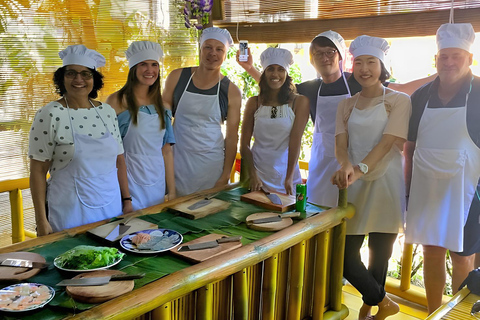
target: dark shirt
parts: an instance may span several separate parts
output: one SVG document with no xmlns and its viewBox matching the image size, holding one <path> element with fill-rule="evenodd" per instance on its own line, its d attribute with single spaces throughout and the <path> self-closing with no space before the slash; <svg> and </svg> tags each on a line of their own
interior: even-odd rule
<svg viewBox="0 0 480 320">
<path fill-rule="evenodd" d="M 459 91 L 451 101 L 444 106 L 441 102 L 438 96 L 439 79 L 438 77 L 433 81 L 416 90 L 411 97 L 412 105 L 412 115 L 410 121 L 408 139 L 410 141 L 416 141 L 420 120 L 423 114 L 427 101 L 429 101 L 428 106 L 430 108 L 455 108 L 465 106 L 466 96 L 470 89 L 470 82 L 473 85 L 468 99 L 467 112 L 467 128 L 470 136 L 476 145 L 480 148 L 480 77 L 474 76 L 473 82 L 471 82 L 472 74 L 470 74 L 463 79 L 463 83 Z"/>
</svg>

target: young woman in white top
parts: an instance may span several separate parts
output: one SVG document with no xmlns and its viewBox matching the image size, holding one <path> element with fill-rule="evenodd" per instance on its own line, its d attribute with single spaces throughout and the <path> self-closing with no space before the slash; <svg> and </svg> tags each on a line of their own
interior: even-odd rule
<svg viewBox="0 0 480 320">
<path fill-rule="evenodd" d="M 355 216 L 347 222 L 347 230 L 344 266 L 344 276 L 362 294 L 364 303 L 359 312 L 359 320 L 371 319 L 370 311 L 372 306 L 377 305 L 379 309 L 373 319 L 382 320 L 398 312 L 399 306 L 386 296 L 384 288 L 389 259 L 392 252 L 392 248 L 398 233 L 403 231 L 405 203 L 405 194 L 402 164 L 402 149 L 407 137 L 411 105 L 408 95 L 386 88 L 381 84 L 390 76 L 384 65 L 384 56 L 389 47 L 385 39 L 360 35 L 350 44 L 350 52 L 354 55 L 353 71 L 354 77 L 362 87 L 362 91 L 339 103 L 337 114 L 335 144 L 335 155 L 341 167 L 332 177 L 332 183 L 341 188 L 348 188 L 348 201 L 354 204 L 356 208 Z M 361 262 L 360 249 L 364 240 L 368 234 L 369 261 L 368 268 Z"/>
<path fill-rule="evenodd" d="M 267 48 L 261 55 L 261 63 L 264 70 L 261 76 L 259 84 L 260 88 L 260 95 L 250 98 L 247 102 L 242 125 L 242 132 L 240 149 L 242 158 L 245 162 L 250 181 L 249 186 L 252 192 L 263 188 L 268 191 L 272 191 L 289 194 L 295 194 L 295 184 L 301 183 L 301 178 L 298 166 L 298 159 L 300 150 L 301 140 L 309 114 L 308 98 L 297 94 L 291 78 L 288 74 L 289 67 L 293 62 L 292 54 L 288 50 L 277 48 Z M 254 140 L 253 147 L 249 147 L 253 136 Z"/>
</svg>

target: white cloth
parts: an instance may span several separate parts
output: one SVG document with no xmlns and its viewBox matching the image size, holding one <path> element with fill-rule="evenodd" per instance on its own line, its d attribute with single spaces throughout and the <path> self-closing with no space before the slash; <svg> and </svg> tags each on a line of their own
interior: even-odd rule
<svg viewBox="0 0 480 320">
<path fill-rule="evenodd" d="M 143 61 L 150 60 L 154 60 L 160 63 L 160 60 L 163 56 L 163 52 L 161 47 L 159 43 L 148 41 L 133 41 L 125 52 L 129 64 L 129 68 L 131 68 L 137 64 Z"/>
<path fill-rule="evenodd" d="M 233 45 L 233 40 L 228 30 L 216 27 L 210 27 L 205 29 L 204 29 L 200 37 L 200 48 L 206 40 L 211 39 L 213 39 L 222 42 L 226 47 L 228 51 L 229 47 Z"/>
<path fill-rule="evenodd" d="M 76 133 L 72 126 L 75 148 L 73 159 L 65 168 L 52 172 L 47 189 L 48 211 L 48 218 L 54 232 L 114 217 L 122 214 L 122 207 L 120 190 L 117 175 L 116 163 L 118 152 L 118 146 L 114 139 L 108 131 L 101 138 L 95 139 L 89 136 Z"/>
<path fill-rule="evenodd" d="M 324 37 L 328 39 L 333 42 L 333 43 L 339 52 L 342 61 L 345 57 L 347 47 L 346 46 L 345 41 L 342 36 L 338 33 L 334 31 L 330 30 L 328 30 L 317 35 L 312 41 L 313 42 L 316 38 L 320 37 Z"/>
<path fill-rule="evenodd" d="M 96 69 L 105 65 L 106 61 L 104 56 L 94 50 L 89 49 L 83 45 L 72 45 L 59 52 L 59 56 L 63 62 L 63 66 L 70 65 L 81 65 L 91 69 Z"/>
<path fill-rule="evenodd" d="M 402 156 L 399 149 L 394 146 L 385 159 L 383 169 L 375 170 L 356 181 L 348 188 L 348 201 L 354 204 L 356 208 L 355 216 L 347 222 L 347 234 L 351 235 L 360 234 L 367 234 L 371 232 L 396 233 L 403 232 L 405 203 L 405 192 L 402 162 Z M 348 121 L 349 143 L 348 151 L 351 163 L 355 165 L 363 160 L 367 155 L 381 140 L 388 118 L 384 102 L 377 105 L 361 110 L 354 107 Z"/>
<path fill-rule="evenodd" d="M 277 117 L 271 119 L 272 110 L 272 106 L 260 106 L 255 113 L 255 120 L 253 132 L 254 142 L 252 149 L 254 164 L 258 177 L 262 182 L 267 191 L 274 192 L 286 193 L 285 186 L 285 181 L 288 164 L 288 157 L 290 134 L 294 122 L 295 116 L 294 112 L 288 104 L 277 107 Z M 302 183 L 300 172 L 297 164 L 294 170 L 293 179 L 293 185 Z"/>
<path fill-rule="evenodd" d="M 144 112 L 138 112 L 137 125 L 131 123 L 123 141 L 125 152 L 125 158 L 127 169 L 128 185 L 132 200 L 133 210 L 137 210 L 163 203 L 165 198 L 165 168 L 162 150 L 163 138 L 166 130 L 161 128 L 158 114 L 148 114 Z"/>
<path fill-rule="evenodd" d="M 467 107 L 451 108 L 428 108 L 428 102 L 420 121 L 417 141 L 413 159 L 413 168 L 407 217 L 406 242 L 440 246 L 458 252 L 463 251 L 463 235 L 464 228 L 480 174 L 480 150 L 472 140 L 468 132 L 466 121 Z"/>
<path fill-rule="evenodd" d="M 441 25 L 437 31 L 436 36 L 436 40 L 438 51 L 447 48 L 459 48 L 471 53 L 471 47 L 475 39 L 475 32 L 472 25 L 469 23 L 447 23 Z"/>
<path fill-rule="evenodd" d="M 307 181 L 307 197 L 308 201 L 319 205 L 331 207 L 337 206 L 339 192 L 337 186 L 333 185 L 330 180 L 333 175 L 340 167 L 335 157 L 335 119 L 339 102 L 351 96 L 348 84 L 342 72 L 342 77 L 349 93 L 343 95 L 331 96 L 320 96 L 321 84 L 318 92 L 315 121 L 311 154 L 311 158 L 309 162 L 309 173 Z"/>
<path fill-rule="evenodd" d="M 289 50 L 278 48 L 269 47 L 262 52 L 260 59 L 261 59 L 261 64 L 264 71 L 268 66 L 275 64 L 282 66 L 288 73 L 290 66 L 294 63 L 293 56 Z"/>
<path fill-rule="evenodd" d="M 50 172 L 54 172 L 67 166 L 72 159 L 75 151 L 75 146 L 72 128 L 74 128 L 75 133 L 88 136 L 95 139 L 103 137 L 107 131 L 114 137 L 118 148 L 118 154 L 123 154 L 123 147 L 115 111 L 110 105 L 103 103 L 99 106 L 95 108 L 90 108 L 68 109 L 64 107 L 57 101 L 53 101 L 38 110 L 35 116 L 30 133 L 28 158 L 43 162 L 48 160 L 51 164 L 49 168 Z M 108 129 L 105 130 L 104 122 Z"/>
<path fill-rule="evenodd" d="M 173 147 L 175 163 L 174 167 L 177 196 L 184 196 L 202 190 L 212 188 L 220 177 L 223 171 L 224 161 L 225 156 L 224 151 L 225 142 L 221 129 L 221 116 L 219 102 L 220 79 L 218 85 L 217 95 L 208 95 L 193 93 L 187 91 L 188 86 L 194 74 L 192 74 L 178 103 L 173 126 L 176 143 Z"/>
</svg>

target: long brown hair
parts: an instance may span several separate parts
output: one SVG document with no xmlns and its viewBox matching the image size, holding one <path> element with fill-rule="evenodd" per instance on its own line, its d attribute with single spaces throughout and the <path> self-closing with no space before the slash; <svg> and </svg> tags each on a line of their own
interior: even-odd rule
<svg viewBox="0 0 480 320">
<path fill-rule="evenodd" d="M 127 109 L 130 113 L 132 119 L 132 123 L 137 126 L 138 120 L 138 113 L 140 106 L 137 102 L 135 98 L 134 92 L 134 88 L 138 81 L 136 74 L 137 64 L 130 69 L 127 77 L 127 81 L 123 87 L 118 91 L 118 95 L 119 103 L 122 104 L 123 102 L 123 98 L 125 95 L 125 100 L 127 104 Z M 149 88 L 148 94 L 152 99 L 156 110 L 158 114 L 162 129 L 165 128 L 165 123 L 164 118 L 165 110 L 162 99 L 161 94 L 160 76 L 158 76 L 155 82 Z"/>
<path fill-rule="evenodd" d="M 293 97 L 296 92 L 296 88 L 293 83 L 293 79 L 287 74 L 284 83 L 280 89 L 277 97 L 278 101 L 282 104 L 289 103 Z M 271 89 L 266 82 L 265 77 L 265 71 L 261 75 L 259 83 L 259 96 L 260 102 L 265 101 L 265 98 L 269 96 Z"/>
</svg>

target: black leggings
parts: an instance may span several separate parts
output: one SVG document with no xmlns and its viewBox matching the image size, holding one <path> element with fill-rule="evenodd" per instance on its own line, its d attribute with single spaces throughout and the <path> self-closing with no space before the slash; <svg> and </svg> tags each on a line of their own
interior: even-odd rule
<svg viewBox="0 0 480 320">
<path fill-rule="evenodd" d="M 372 306 L 376 305 L 384 299 L 385 295 L 385 289 L 384 289 L 388 267 L 388 261 L 390 258 L 393 250 L 393 246 L 398 234 L 386 233 L 370 233 L 368 238 L 369 256 L 369 265 L 367 269 L 361 260 L 360 250 L 366 235 L 346 235 L 344 267 L 344 277 L 362 294 L 362 298 L 365 304 Z"/>
</svg>

